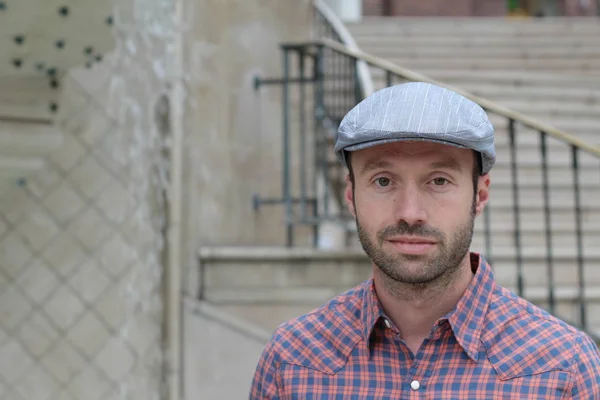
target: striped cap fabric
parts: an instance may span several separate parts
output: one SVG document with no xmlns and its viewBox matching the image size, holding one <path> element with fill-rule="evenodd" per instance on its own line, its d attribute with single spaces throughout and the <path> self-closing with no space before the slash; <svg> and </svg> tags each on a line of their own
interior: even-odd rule
<svg viewBox="0 0 600 400">
<path fill-rule="evenodd" d="M 348 112 L 340 124 L 334 149 L 337 157 L 346 166 L 345 151 L 354 151 L 382 144 L 400 141 L 430 141 L 478 151 L 482 158 L 482 174 L 489 172 L 495 163 L 494 129 L 485 112 L 478 104 L 450 90 L 432 84 L 419 82 L 411 82 L 385 88 L 376 92 L 365 99 Z"/>
</svg>

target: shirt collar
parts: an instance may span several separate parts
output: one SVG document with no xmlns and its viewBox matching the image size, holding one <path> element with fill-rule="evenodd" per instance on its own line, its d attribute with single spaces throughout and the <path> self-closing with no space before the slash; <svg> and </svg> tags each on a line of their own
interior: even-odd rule
<svg viewBox="0 0 600 400">
<path fill-rule="evenodd" d="M 444 317 L 448 321 L 459 344 L 472 360 L 477 361 L 479 356 L 480 338 L 485 316 L 495 288 L 495 279 L 491 267 L 479 253 L 470 253 L 471 264 L 475 274 L 465 292 L 453 310 Z M 363 296 L 362 313 L 363 327 L 362 334 L 366 344 L 370 347 L 370 341 L 373 330 L 379 319 L 385 316 L 384 312 L 378 300 L 372 278 L 367 283 Z"/>
<path fill-rule="evenodd" d="M 475 274 L 465 292 L 454 309 L 447 317 L 454 334 L 459 344 L 472 360 L 477 361 L 479 356 L 480 340 L 485 318 L 495 287 L 495 280 L 491 266 L 487 262 L 484 257 L 476 253 L 471 253 L 471 264 Z"/>
<path fill-rule="evenodd" d="M 368 347 L 370 347 L 370 339 L 374 328 L 378 321 L 384 316 L 384 312 L 378 299 L 376 293 L 373 281 L 373 277 L 367 281 L 363 294 L 362 313 L 363 331 L 362 329 L 363 338 Z"/>
</svg>

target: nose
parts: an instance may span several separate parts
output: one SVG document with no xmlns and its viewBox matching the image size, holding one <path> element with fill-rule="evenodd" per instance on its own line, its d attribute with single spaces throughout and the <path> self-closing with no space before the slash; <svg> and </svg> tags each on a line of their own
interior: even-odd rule
<svg viewBox="0 0 600 400">
<path fill-rule="evenodd" d="M 427 221 L 427 214 L 425 206 L 426 205 L 422 195 L 416 187 L 407 185 L 399 189 L 394 199 L 394 209 L 396 221 L 401 222 L 403 221 L 410 225 L 421 224 L 425 224 Z"/>
</svg>

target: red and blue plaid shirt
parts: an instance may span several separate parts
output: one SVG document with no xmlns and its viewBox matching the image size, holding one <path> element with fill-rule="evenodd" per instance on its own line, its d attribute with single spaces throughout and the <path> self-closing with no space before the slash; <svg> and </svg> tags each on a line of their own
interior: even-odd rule
<svg viewBox="0 0 600 400">
<path fill-rule="evenodd" d="M 376 296 L 372 279 L 333 299 L 319 309 L 284 324 L 277 329 L 263 352 L 255 373 L 250 395 L 251 400 L 275 400 L 310 399 L 319 400 L 478 399 L 600 399 L 600 355 L 597 347 L 589 337 L 496 284 L 491 268 L 479 254 L 471 254 L 471 260 L 476 272 L 468 288 L 453 311 L 437 322 L 415 356 L 400 338 L 399 332 L 385 315 Z"/>
</svg>

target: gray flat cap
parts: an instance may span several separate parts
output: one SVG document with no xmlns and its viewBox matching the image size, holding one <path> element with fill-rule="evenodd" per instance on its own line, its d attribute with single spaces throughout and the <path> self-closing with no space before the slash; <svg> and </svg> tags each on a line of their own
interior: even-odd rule
<svg viewBox="0 0 600 400">
<path fill-rule="evenodd" d="M 412 82 L 389 87 L 378 91 L 354 107 L 343 119 L 338 129 L 334 150 L 339 160 L 347 166 L 345 158 L 345 151 L 354 151 L 382 144 L 400 141 L 430 141 L 478 151 L 482 158 L 482 174 L 489 172 L 495 163 L 494 129 L 484 110 L 474 102 L 452 91 L 432 84 L 417 82 Z"/>
</svg>

